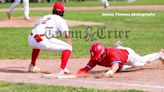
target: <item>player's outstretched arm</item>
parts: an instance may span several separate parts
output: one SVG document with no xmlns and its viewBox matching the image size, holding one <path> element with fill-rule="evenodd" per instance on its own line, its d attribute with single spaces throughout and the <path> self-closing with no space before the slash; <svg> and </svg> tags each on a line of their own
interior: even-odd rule
<svg viewBox="0 0 164 92">
<path fill-rule="evenodd" d="M 115 63 L 111 66 L 110 70 L 109 70 L 103 75 L 106 77 L 111 77 L 115 72 L 116 74 L 116 72 L 119 68 L 119 63 Z"/>
<path fill-rule="evenodd" d="M 89 72 L 91 70 L 89 68 L 85 67 L 80 69 L 79 69 L 76 74 L 80 76 L 81 76 Z"/>
<path fill-rule="evenodd" d="M 93 68 L 97 65 L 92 59 L 90 59 L 87 65 L 83 68 L 82 68 L 79 70 L 78 71 L 76 74 L 78 75 L 76 76 L 81 75 L 79 76 L 84 75 L 87 73 Z"/>
</svg>

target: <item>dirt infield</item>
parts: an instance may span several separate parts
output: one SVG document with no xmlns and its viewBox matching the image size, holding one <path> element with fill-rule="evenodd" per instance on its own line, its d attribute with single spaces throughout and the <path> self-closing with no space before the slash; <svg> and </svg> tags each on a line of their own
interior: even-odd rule
<svg viewBox="0 0 164 92">
<path fill-rule="evenodd" d="M 100 74 L 106 71 L 108 69 L 98 66 L 96 66 L 88 75 L 88 77 L 83 78 L 63 79 L 54 79 L 56 78 L 49 79 L 41 78 L 41 76 L 47 72 L 51 72 L 54 73 L 58 71 L 60 64 L 60 60 L 58 59 L 53 59 L 55 60 L 49 59 L 39 59 L 37 63 L 37 65 L 43 70 L 39 73 L 27 73 L 29 62 L 30 64 L 30 60 L 24 60 L 17 59 L 13 60 L 0 60 L 0 80 L 1 80 L 13 82 L 35 83 L 53 85 L 61 85 L 65 86 L 82 87 L 92 88 L 105 89 L 137 89 L 144 90 L 152 92 L 163 92 L 164 90 L 164 65 L 162 65 L 160 61 L 155 62 L 147 65 L 144 67 L 125 72 L 122 72 L 115 74 L 113 78 L 103 78 L 95 79 L 93 76 L 96 74 Z M 71 59 L 68 64 L 68 68 L 70 69 L 72 73 L 74 73 L 80 68 L 84 66 L 88 61 L 88 59 L 84 58 L 79 58 L 75 59 Z"/>
<path fill-rule="evenodd" d="M 139 6 L 136 5 L 134 6 L 109 6 L 108 8 L 104 9 L 103 6 L 99 6 L 89 7 L 65 7 L 65 10 L 68 11 L 72 11 L 85 10 L 83 11 L 92 10 L 139 10 L 144 11 L 142 10 L 153 11 L 164 11 L 164 5 L 137 5 Z M 49 11 L 53 8 L 51 7 L 31 7 L 30 10 L 38 10 L 41 11 L 39 10 L 45 11 Z M 0 9 L 1 12 L 3 12 L 7 11 L 7 9 Z M 23 8 L 18 8 L 16 9 L 14 10 L 22 10 L 23 12 Z"/>
<path fill-rule="evenodd" d="M 0 20 L 0 27 L 19 27 L 17 28 L 22 27 L 34 27 L 35 26 L 35 22 L 41 17 L 31 17 L 31 19 L 30 20 L 26 20 L 22 17 L 15 17 L 17 18 L 10 19 L 10 20 L 5 18 L 5 19 Z M 82 25 L 86 26 L 97 25 L 104 25 L 104 23 L 97 22 L 93 22 L 89 21 L 85 22 L 73 20 L 66 20 L 67 23 L 69 27 L 78 26 Z"/>
<path fill-rule="evenodd" d="M 23 19 L 23 17 L 19 18 L 21 17 L 10 19 L 12 20 L 8 20 L 7 17 L 1 20 L 0 21 L 0 27 L 33 27 L 36 20 L 40 18 L 38 17 L 31 17 L 31 20 L 29 21 Z M 104 10 L 140 10 L 156 11 L 164 11 L 164 5 L 146 5 L 142 6 L 111 6 Z M 90 22 L 92 21 L 85 22 L 73 20 L 67 20 L 67 22 L 70 27 L 75 26 L 84 25 L 88 26 L 95 25 L 104 25 L 104 23 L 94 22 Z M 71 11 L 86 10 L 84 11 L 89 10 L 103 10 L 105 9 L 102 7 L 66 7 L 66 11 L 69 10 L 67 11 Z M 32 10 L 40 10 L 45 11 L 49 10 L 47 11 L 51 10 L 52 7 L 33 7 L 29 9 Z M 0 13 L 1 12 L 5 13 L 7 10 L 8 9 L 0 9 Z M 23 12 L 23 8 L 17 8 L 14 10 L 22 10 Z"/>
</svg>

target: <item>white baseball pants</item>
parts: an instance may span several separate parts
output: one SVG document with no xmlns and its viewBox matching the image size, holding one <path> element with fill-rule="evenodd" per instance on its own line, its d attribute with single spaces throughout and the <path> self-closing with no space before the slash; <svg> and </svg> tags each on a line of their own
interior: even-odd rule
<svg viewBox="0 0 164 92">
<path fill-rule="evenodd" d="M 129 53 L 128 59 L 126 65 L 130 65 L 129 67 L 127 66 L 126 67 L 130 68 L 130 66 L 135 67 L 140 66 L 144 66 L 147 62 L 151 62 L 155 60 L 160 59 L 160 54 L 158 53 L 154 53 L 142 56 L 141 56 L 138 54 L 133 50 L 131 48 L 119 46 L 119 47 L 116 48 L 120 49 L 124 49 L 128 51 Z"/>
<path fill-rule="evenodd" d="M 24 15 L 25 17 L 29 17 L 29 0 L 23 0 L 24 8 Z M 14 9 L 14 7 L 15 9 L 17 5 L 18 6 L 20 4 L 21 0 L 15 0 L 15 2 L 13 2 L 8 11 L 9 13 L 13 13 L 12 12 Z"/>
<path fill-rule="evenodd" d="M 101 0 L 102 3 L 108 7 L 109 5 L 109 4 L 108 0 Z"/>
<path fill-rule="evenodd" d="M 61 40 L 54 38 L 48 39 L 44 36 L 42 37 L 43 41 L 39 42 L 37 42 L 33 36 L 29 35 L 28 40 L 28 42 L 30 46 L 31 47 L 35 49 L 38 49 L 50 51 L 59 51 L 68 50 L 72 51 L 72 46 L 65 42 Z"/>
</svg>

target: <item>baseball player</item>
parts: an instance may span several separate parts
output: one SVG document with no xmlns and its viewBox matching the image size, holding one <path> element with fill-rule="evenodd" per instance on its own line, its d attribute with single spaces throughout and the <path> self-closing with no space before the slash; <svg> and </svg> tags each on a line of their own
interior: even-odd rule
<svg viewBox="0 0 164 92">
<path fill-rule="evenodd" d="M 143 56 L 141 56 L 135 52 L 135 51 L 130 48 L 126 47 L 123 47 L 118 43 L 117 42 L 115 46 L 117 46 L 116 48 L 106 47 L 105 47 L 100 43 L 98 42 L 93 44 L 92 45 L 90 48 L 90 59 L 88 63 L 85 67 L 80 69 L 77 73 L 78 76 L 84 75 L 97 65 L 104 66 L 104 67 L 108 67 L 110 69 L 107 72 L 103 74 L 105 77 L 109 77 L 111 76 L 119 70 L 125 70 L 129 68 L 135 67 L 144 66 L 146 63 L 151 62 L 157 59 L 161 59 L 164 60 L 164 51 L 162 48 L 159 52 L 150 54 Z"/>
<path fill-rule="evenodd" d="M 29 0 L 23 0 L 24 8 L 24 17 L 26 20 L 30 20 L 29 13 Z M 7 13 L 8 19 L 11 19 L 11 14 L 13 11 L 15 7 L 16 9 L 16 5 L 17 6 L 20 4 L 21 0 L 15 0 L 11 5 L 9 9 L 6 13 Z"/>
<path fill-rule="evenodd" d="M 29 67 L 29 72 L 36 72 L 40 71 L 40 67 L 39 69 L 36 65 L 36 60 L 39 54 L 40 50 L 55 51 L 61 51 L 62 53 L 61 60 L 61 64 L 59 74 L 68 74 L 69 72 L 70 71 L 66 68 L 67 62 L 70 57 L 72 49 L 72 45 L 71 38 L 69 34 L 69 30 L 68 25 L 67 25 L 65 20 L 61 17 L 64 15 L 64 7 L 62 3 L 58 2 L 54 3 L 52 13 L 53 14 L 46 15 L 41 18 L 37 21 L 36 26 L 32 31 L 28 38 L 29 45 L 31 46 L 33 50 L 32 51 L 32 56 L 31 63 Z M 66 42 L 63 41 L 58 39 L 57 36 L 58 32 L 59 33 L 65 34 L 64 35 L 66 39 Z M 48 36 L 52 34 L 54 36 L 50 37 Z"/>
<path fill-rule="evenodd" d="M 104 6 L 104 8 L 106 8 L 110 5 L 109 4 L 108 0 L 101 0 L 101 1 Z"/>
</svg>

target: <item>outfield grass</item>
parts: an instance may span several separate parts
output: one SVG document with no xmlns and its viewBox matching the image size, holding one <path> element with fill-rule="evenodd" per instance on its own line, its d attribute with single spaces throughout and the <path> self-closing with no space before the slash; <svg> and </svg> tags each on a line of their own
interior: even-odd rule
<svg viewBox="0 0 164 92">
<path fill-rule="evenodd" d="M 130 3 L 124 2 L 124 0 L 120 1 L 122 0 L 116 1 L 113 0 L 109 2 L 110 4 L 110 6 L 117 6 L 132 5 L 164 5 L 164 4 L 163 0 L 150 0 L 152 1 L 148 0 L 136 0 L 136 2 Z M 89 1 L 91 0 L 87 1 L 87 0 L 83 2 L 77 2 L 77 0 L 72 0 L 74 1 L 70 1 L 66 3 L 63 4 L 66 6 L 70 6 L 68 7 L 73 6 L 84 6 L 82 7 L 89 6 L 102 6 L 101 0 L 97 0 Z M 56 0 L 52 0 L 52 2 L 50 3 L 44 2 L 46 3 L 30 3 L 30 7 L 51 7 L 52 5 Z M 10 3 L 2 3 L 4 4 L 0 4 L 0 9 L 2 8 L 6 8 L 10 7 Z M 21 5 L 17 7 L 23 7 L 23 4 L 19 4 Z"/>
<path fill-rule="evenodd" d="M 120 40 L 123 42 L 124 46 L 128 46 L 132 48 L 142 55 L 153 52 L 158 51 L 159 49 L 164 47 L 164 38 L 163 40 L 164 34 L 164 30 L 163 32 L 164 26 L 163 27 L 164 21 L 164 13 L 162 12 L 152 12 L 156 14 L 156 16 L 154 17 L 121 17 L 115 16 L 111 17 L 107 16 L 102 16 L 100 15 L 104 12 L 109 13 L 122 12 L 123 14 L 123 11 L 82 11 L 80 12 L 74 11 L 70 12 L 66 12 L 65 17 L 67 19 L 71 19 L 85 21 L 92 21 L 103 22 L 107 25 L 103 26 L 106 27 L 105 32 L 106 37 L 103 39 L 98 38 L 97 34 L 95 39 L 91 39 L 91 37 L 87 40 L 88 39 L 84 38 L 86 34 L 86 26 L 73 27 L 69 29 L 74 32 L 78 31 L 82 31 L 83 33 L 82 38 L 78 39 L 74 37 L 73 38 L 73 50 L 72 57 L 89 57 L 89 50 L 90 44 L 91 44 L 96 41 L 100 41 L 106 46 L 113 46 L 114 41 Z M 32 28 L 0 28 L 0 40 L 1 38 L 0 44 L 0 48 L 4 49 L 0 49 L 1 55 L 0 53 L 0 57 L 1 59 L 12 58 L 30 58 L 31 49 L 29 47 L 27 41 L 28 34 L 29 34 Z M 117 32 L 121 31 L 125 32 L 126 31 L 130 31 L 128 35 L 130 37 L 126 38 L 124 33 L 120 39 L 119 37 L 115 37 L 115 33 L 111 33 L 111 37 L 108 37 L 108 31 L 114 31 L 116 30 Z M 54 54 L 47 52 L 42 52 L 40 56 L 40 58 L 49 58 L 60 57 L 60 53 L 56 53 Z M 48 14 L 50 12 L 43 12 L 45 13 L 33 11 L 30 13 L 34 16 L 40 16 L 44 15 L 44 13 Z M 130 13 L 135 12 L 148 13 L 145 11 L 124 11 L 124 13 Z M 93 33 L 97 31 L 99 27 L 100 26 L 92 26 L 93 29 L 94 30 L 90 32 Z M 17 16 L 21 16 L 19 12 L 17 12 L 13 13 Z M 90 15 L 88 16 L 85 15 Z"/>
<path fill-rule="evenodd" d="M 34 84 L 16 83 L 12 83 L 8 82 L 0 81 L 0 92 L 142 92 L 144 91 L 136 90 L 110 90 L 112 91 L 106 90 L 91 89 L 87 88 L 77 88 L 66 86 L 58 86 L 44 85 Z"/>
</svg>

